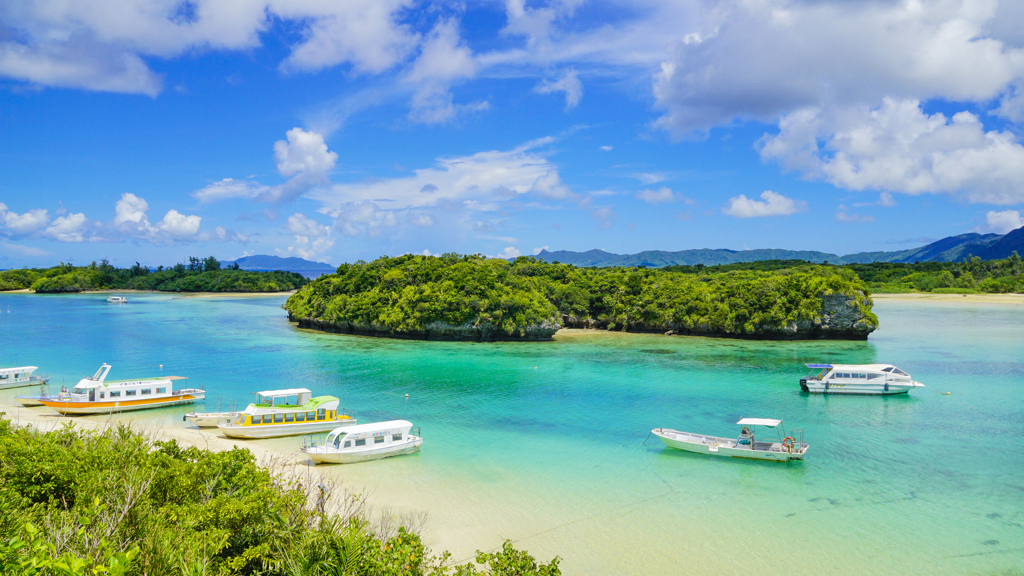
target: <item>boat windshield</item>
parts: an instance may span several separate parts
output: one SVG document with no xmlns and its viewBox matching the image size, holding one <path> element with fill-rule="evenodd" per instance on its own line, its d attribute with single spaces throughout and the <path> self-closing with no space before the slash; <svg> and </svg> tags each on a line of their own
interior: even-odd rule
<svg viewBox="0 0 1024 576">
<path fill-rule="evenodd" d="M 339 433 L 337 437 L 334 439 L 333 444 L 335 448 L 340 448 L 342 440 L 346 435 L 346 433 Z M 330 443 L 331 441 L 330 437 L 329 436 L 327 442 Z"/>
</svg>

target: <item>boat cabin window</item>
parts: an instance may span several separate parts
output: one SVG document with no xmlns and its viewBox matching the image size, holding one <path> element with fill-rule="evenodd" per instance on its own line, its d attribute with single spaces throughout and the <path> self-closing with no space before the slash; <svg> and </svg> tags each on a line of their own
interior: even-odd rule
<svg viewBox="0 0 1024 576">
<path fill-rule="evenodd" d="M 366 444 L 366 440 L 364 439 L 358 439 L 356 440 L 355 441 L 355 446 L 359 447 L 360 446 L 365 446 Z"/>
<path fill-rule="evenodd" d="M 401 441 L 402 439 L 402 433 L 397 433 L 392 436 L 392 440 L 395 441 Z"/>
<path fill-rule="evenodd" d="M 120 391 L 111 391 L 110 393 L 110 397 L 113 398 L 122 396 Z"/>
<path fill-rule="evenodd" d="M 78 387 L 75 387 L 72 392 L 75 394 L 85 394 L 87 391 L 87 389 Z"/>
<path fill-rule="evenodd" d="M 126 396 L 135 396 L 137 393 L 137 391 L 135 390 L 126 390 L 125 393 Z"/>
<path fill-rule="evenodd" d="M 325 420 L 326 418 L 326 410 L 324 409 L 319 409 L 316 414 L 317 420 Z"/>
<path fill-rule="evenodd" d="M 894 368 L 892 372 L 894 374 L 896 374 L 904 376 L 910 376 L 898 368 Z"/>
<path fill-rule="evenodd" d="M 1 375 L 0 376 L 0 380 L 5 380 L 9 378 L 9 376 L 5 374 Z"/>
<path fill-rule="evenodd" d="M 105 398 L 105 394 L 102 390 L 99 395 L 99 396 L 101 399 Z"/>
<path fill-rule="evenodd" d="M 346 441 L 344 444 L 345 449 L 346 448 L 350 448 L 351 447 L 351 443 L 350 441 Z"/>
<path fill-rule="evenodd" d="M 315 412 L 309 411 L 311 412 L 306 412 L 306 420 L 309 421 L 314 421 L 315 419 Z"/>
<path fill-rule="evenodd" d="M 151 389 L 142 389 L 141 392 L 142 395 L 151 395 L 152 391 Z"/>
<path fill-rule="evenodd" d="M 875 379 L 879 378 L 883 376 L 882 374 L 874 373 L 873 374 L 869 374 L 868 377 L 870 379 Z"/>
<path fill-rule="evenodd" d="M 295 414 L 295 420 L 298 422 L 304 422 L 305 420 L 305 414 L 304 412 L 300 412 Z"/>
<path fill-rule="evenodd" d="M 374 444 L 379 444 L 384 443 L 386 437 L 382 436 L 376 436 L 374 439 Z"/>
<path fill-rule="evenodd" d="M 343 439 L 345 435 L 346 434 L 339 434 L 337 438 L 335 439 L 333 444 L 335 448 L 339 448 Z M 327 440 L 330 441 L 330 438 Z"/>
<path fill-rule="evenodd" d="M 881 370 L 884 372 L 891 372 L 893 369 L 893 367 L 888 367 Z"/>
<path fill-rule="evenodd" d="M 295 417 L 295 413 L 286 413 L 284 416 L 284 420 L 287 424 L 288 423 L 294 422 Z"/>
<path fill-rule="evenodd" d="M 273 415 L 273 420 L 275 423 L 279 423 L 283 422 L 283 419 L 284 415 L 280 413 L 278 413 Z"/>
<path fill-rule="evenodd" d="M 166 392 L 166 388 L 157 388 L 156 391 L 157 394 L 162 394 Z"/>
</svg>

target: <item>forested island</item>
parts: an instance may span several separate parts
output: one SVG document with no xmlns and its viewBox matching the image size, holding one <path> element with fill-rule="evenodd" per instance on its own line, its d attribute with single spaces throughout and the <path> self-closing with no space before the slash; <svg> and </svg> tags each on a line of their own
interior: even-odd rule
<svg viewBox="0 0 1024 576">
<path fill-rule="evenodd" d="M 227 575 L 292 576 L 340 574 L 351 576 L 401 575 L 406 576 L 559 576 L 558 557 L 544 564 L 506 542 L 500 551 L 476 554 L 476 562 L 453 566 L 450 553 L 431 554 L 417 533 L 390 516 L 378 521 L 367 515 L 364 496 L 341 492 L 322 482 L 289 480 L 256 465 L 253 453 L 241 447 L 222 453 L 179 445 L 174 441 L 152 441 L 122 425 L 95 432 L 77 430 L 69 424 L 45 433 L 0 419 L 0 566 L 0 574 L 32 576 Z"/>
<path fill-rule="evenodd" d="M 969 256 L 958 262 L 932 262 L 898 263 L 879 262 L 859 264 L 846 264 L 841 267 L 853 271 L 865 282 L 872 293 L 907 293 L 922 292 L 945 293 L 1024 293 L 1024 263 L 1016 251 L 1006 259 L 983 260 L 976 256 Z M 799 260 L 765 260 L 754 262 L 736 263 L 717 266 L 690 265 L 668 266 L 660 270 L 691 274 L 716 273 L 741 270 L 776 271 L 799 268 L 810 263 Z"/>
<path fill-rule="evenodd" d="M 142 290 L 168 292 L 280 292 L 294 290 L 308 284 L 308 279 L 297 273 L 281 271 L 242 271 L 237 264 L 222 268 L 218 259 L 212 256 L 204 259 L 191 257 L 188 264 L 180 263 L 168 268 L 161 266 L 152 270 L 137 263 L 129 268 L 116 268 L 105 260 L 78 267 L 65 263 L 46 269 L 22 269 L 0 272 L 0 291 L 30 289 L 38 293 L 71 293 L 96 290 Z"/>
<path fill-rule="evenodd" d="M 867 286 L 853 271 L 841 268 L 806 264 L 775 270 L 706 270 L 699 273 L 639 268 L 580 268 L 523 257 L 510 261 L 445 253 L 441 257 L 409 255 L 341 265 L 335 274 L 322 276 L 293 294 L 284 305 L 291 319 L 303 327 L 334 332 L 421 339 L 462 340 L 546 340 L 562 327 L 759 339 L 865 339 L 878 325 Z"/>
</svg>

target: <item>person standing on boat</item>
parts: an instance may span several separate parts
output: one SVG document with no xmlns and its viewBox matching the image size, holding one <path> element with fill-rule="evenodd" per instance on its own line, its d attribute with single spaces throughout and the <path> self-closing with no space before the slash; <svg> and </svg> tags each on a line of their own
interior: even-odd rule
<svg viewBox="0 0 1024 576">
<path fill-rule="evenodd" d="M 753 448 L 753 433 L 748 427 L 744 426 L 741 431 L 741 433 L 737 443 L 739 446 L 747 445 Z"/>
</svg>

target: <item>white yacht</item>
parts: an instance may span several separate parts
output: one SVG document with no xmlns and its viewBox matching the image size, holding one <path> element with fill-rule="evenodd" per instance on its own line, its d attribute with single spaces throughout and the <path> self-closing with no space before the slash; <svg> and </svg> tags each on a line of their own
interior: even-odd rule
<svg viewBox="0 0 1024 576">
<path fill-rule="evenodd" d="M 329 434 L 324 442 L 318 442 L 309 437 L 305 439 L 301 451 L 306 454 L 316 463 L 334 463 L 345 464 L 379 459 L 387 457 L 418 452 L 422 444 L 422 437 L 410 433 L 413 426 L 410 422 L 403 420 L 395 420 L 382 422 L 337 428 Z"/>
<path fill-rule="evenodd" d="M 302 388 L 256 392 L 256 402 L 250 404 L 233 419 L 215 425 L 227 437 L 248 439 L 277 437 L 324 432 L 335 429 L 340 426 L 356 424 L 356 420 L 338 412 L 339 399 L 332 396 L 313 397 L 310 390 Z"/>
<path fill-rule="evenodd" d="M 884 395 L 904 394 L 917 387 L 925 387 L 921 383 L 913 380 L 909 374 L 890 364 L 873 364 L 855 365 L 833 364 L 805 364 L 809 368 L 816 371 L 816 373 L 800 380 L 801 391 L 812 393 L 835 394 Z"/>
<path fill-rule="evenodd" d="M 802 429 L 794 429 L 783 438 L 785 431 L 781 420 L 757 418 L 743 418 L 736 423 L 742 427 L 738 438 L 729 438 L 709 436 L 661 428 L 653 429 L 652 433 L 657 436 L 669 447 L 694 453 L 711 455 L 774 461 L 802 460 L 809 446 L 804 442 Z M 775 428 L 778 434 L 778 441 L 761 441 L 756 438 L 754 426 Z"/>
<path fill-rule="evenodd" d="M 127 303 L 127 298 L 123 296 L 112 295 L 107 298 L 107 302 L 112 303 L 122 304 Z"/>
<path fill-rule="evenodd" d="M 5 389 L 9 389 L 46 384 L 50 379 L 49 375 L 33 375 L 32 373 L 39 368 L 35 366 L 24 366 L 26 367 L 6 368 L 0 368 L 0 390 Z"/>
</svg>

